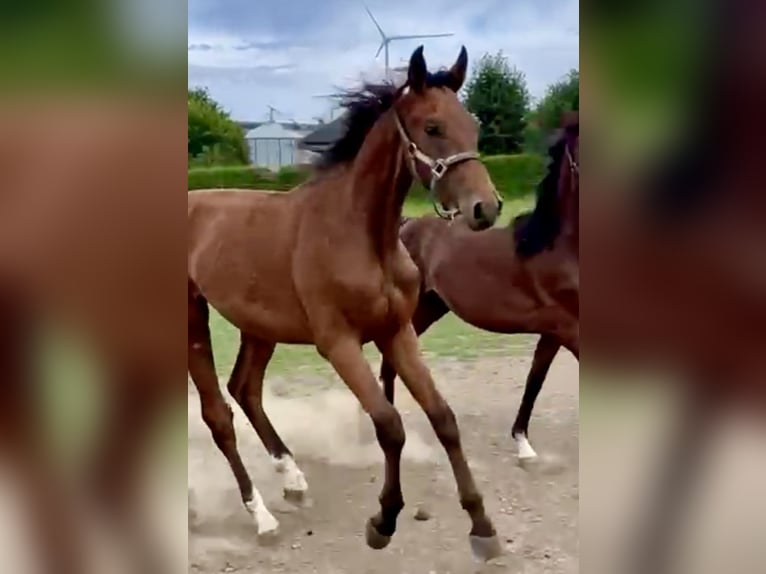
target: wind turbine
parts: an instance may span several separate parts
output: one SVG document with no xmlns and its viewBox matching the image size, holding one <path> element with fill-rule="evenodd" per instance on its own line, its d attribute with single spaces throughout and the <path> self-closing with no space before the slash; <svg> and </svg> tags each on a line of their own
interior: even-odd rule
<svg viewBox="0 0 766 574">
<path fill-rule="evenodd" d="M 427 38 L 446 37 L 454 36 L 453 33 L 430 34 L 408 35 L 401 35 L 387 36 L 374 16 L 367 5 L 363 4 L 365 9 L 379 32 L 381 36 L 382 40 L 375 57 L 377 58 L 382 50 L 385 50 L 385 75 L 388 80 L 390 76 L 389 59 L 389 45 L 392 41 L 399 40 Z"/>
</svg>

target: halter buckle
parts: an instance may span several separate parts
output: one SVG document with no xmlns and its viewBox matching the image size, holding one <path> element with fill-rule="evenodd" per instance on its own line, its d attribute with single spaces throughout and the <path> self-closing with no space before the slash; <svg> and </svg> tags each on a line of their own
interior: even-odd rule
<svg viewBox="0 0 766 574">
<path fill-rule="evenodd" d="M 443 159 L 436 159 L 431 169 L 432 174 L 435 179 L 438 180 L 442 178 L 446 172 L 448 168 L 447 164 L 445 163 Z"/>
</svg>

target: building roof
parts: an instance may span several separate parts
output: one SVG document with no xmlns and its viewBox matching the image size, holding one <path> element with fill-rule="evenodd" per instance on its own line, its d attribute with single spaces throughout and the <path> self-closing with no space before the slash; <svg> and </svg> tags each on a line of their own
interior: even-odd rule
<svg viewBox="0 0 766 574">
<path fill-rule="evenodd" d="M 305 136 L 299 144 L 300 148 L 316 152 L 320 152 L 325 150 L 342 137 L 346 127 L 344 115 L 328 123 L 322 125 L 317 129 Z"/>
<path fill-rule="evenodd" d="M 276 122 L 272 123 L 265 123 L 248 131 L 246 135 L 246 139 L 301 139 L 305 134 L 298 131 L 289 129 L 281 124 Z"/>
</svg>

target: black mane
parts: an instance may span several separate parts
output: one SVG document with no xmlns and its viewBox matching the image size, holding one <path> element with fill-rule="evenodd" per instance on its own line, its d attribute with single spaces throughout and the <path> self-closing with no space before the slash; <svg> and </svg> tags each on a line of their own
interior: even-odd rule
<svg viewBox="0 0 766 574">
<path fill-rule="evenodd" d="M 338 165 L 350 163 L 354 160 L 362 146 L 369 132 L 380 117 L 391 108 L 407 85 L 397 86 L 391 82 L 365 83 L 360 89 L 339 94 L 341 105 L 346 110 L 343 135 L 330 147 L 319 156 L 315 166 L 320 169 L 328 169 Z M 426 87 L 431 88 L 449 87 L 452 78 L 446 70 L 427 74 Z"/>
<path fill-rule="evenodd" d="M 520 257 L 528 258 L 552 247 L 561 230 L 561 221 L 557 203 L 559 174 L 564 156 L 567 142 L 565 131 L 561 130 L 558 136 L 548 150 L 549 162 L 547 173 L 537 188 L 536 203 L 534 208 L 515 217 L 512 223 L 513 234 L 517 253 Z"/>
</svg>

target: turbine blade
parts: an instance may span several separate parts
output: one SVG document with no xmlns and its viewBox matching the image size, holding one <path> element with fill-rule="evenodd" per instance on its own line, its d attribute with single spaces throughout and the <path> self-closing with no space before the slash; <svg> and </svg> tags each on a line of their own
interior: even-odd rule
<svg viewBox="0 0 766 574">
<path fill-rule="evenodd" d="M 448 37 L 454 36 L 454 33 L 443 33 L 439 34 L 433 34 L 411 35 L 401 35 L 391 36 L 387 39 L 392 40 L 416 39 L 425 38 Z"/>
<path fill-rule="evenodd" d="M 386 41 L 384 40 L 380 45 L 376 53 L 375 58 L 377 58 L 378 57 L 385 46 L 386 45 Z"/>
<path fill-rule="evenodd" d="M 364 7 L 374 24 L 378 30 L 382 38 L 385 40 L 386 36 L 378 22 L 366 4 L 364 4 Z"/>
</svg>

